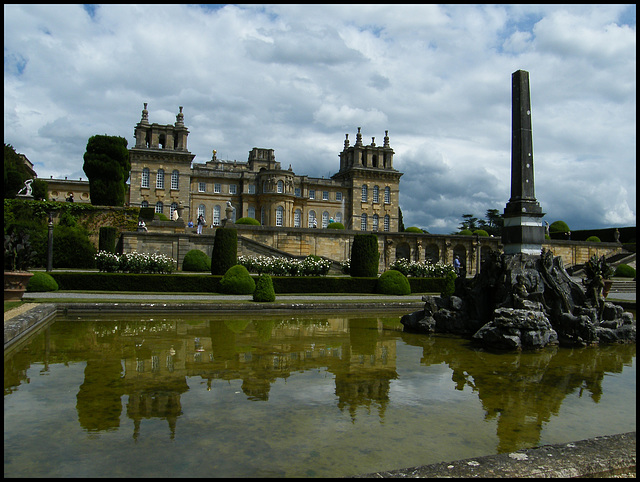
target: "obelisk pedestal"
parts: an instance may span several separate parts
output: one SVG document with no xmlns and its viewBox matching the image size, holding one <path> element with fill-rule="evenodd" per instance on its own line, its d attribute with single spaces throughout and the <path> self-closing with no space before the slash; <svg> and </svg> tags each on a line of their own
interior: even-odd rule
<svg viewBox="0 0 640 482">
<path fill-rule="evenodd" d="M 503 216 L 504 224 L 502 235 L 502 242 L 505 254 L 524 254 L 539 255 L 544 237 L 544 230 L 541 219 L 545 215 L 535 197 L 533 155 L 529 82 L 529 75 L 527 71 L 519 70 L 512 74 L 512 142 L 511 177 L 511 197 L 505 208 Z"/>
</svg>

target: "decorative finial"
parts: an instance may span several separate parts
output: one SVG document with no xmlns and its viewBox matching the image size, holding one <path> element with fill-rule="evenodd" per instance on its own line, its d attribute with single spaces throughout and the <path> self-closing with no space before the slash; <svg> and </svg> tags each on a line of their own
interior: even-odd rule
<svg viewBox="0 0 640 482">
<path fill-rule="evenodd" d="M 345 149 L 349 147 L 350 143 L 348 138 L 348 134 L 347 132 L 346 137 L 344 143 L 344 147 Z"/>
<path fill-rule="evenodd" d="M 372 141 L 371 146 L 374 147 L 375 147 L 375 137 L 372 137 Z"/>
<path fill-rule="evenodd" d="M 176 117 L 176 126 L 180 125 L 180 126 L 184 125 L 184 114 L 182 113 L 183 107 L 181 106 L 179 106 L 179 113 Z"/>
<path fill-rule="evenodd" d="M 146 124 L 148 124 L 148 114 L 147 105 L 148 105 L 145 101 L 144 105 L 144 109 L 143 107 L 142 114 L 141 123 Z"/>
<path fill-rule="evenodd" d="M 356 146 L 362 146 L 362 142 L 361 127 L 358 127 L 357 130 L 356 142 Z"/>
<path fill-rule="evenodd" d="M 385 130 L 384 145 L 384 147 L 390 147 L 389 143 L 388 130 Z"/>
</svg>

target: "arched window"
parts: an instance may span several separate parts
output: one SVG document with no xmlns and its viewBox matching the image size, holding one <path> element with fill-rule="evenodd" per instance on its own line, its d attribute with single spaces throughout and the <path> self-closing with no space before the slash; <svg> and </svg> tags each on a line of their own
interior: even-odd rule
<svg viewBox="0 0 640 482">
<path fill-rule="evenodd" d="M 283 226 L 284 210 L 283 206 L 278 206 L 276 209 L 276 226 L 281 227 Z"/>
<path fill-rule="evenodd" d="M 162 169 L 158 169 L 157 173 L 156 184 L 156 189 L 164 189 L 164 170 Z"/>
<path fill-rule="evenodd" d="M 179 171 L 177 170 L 173 170 L 171 176 L 171 189 L 174 190 L 178 190 L 179 188 Z"/>
<path fill-rule="evenodd" d="M 141 182 L 141 187 L 144 188 L 149 188 L 149 183 L 150 173 L 149 168 L 144 167 L 142 171 Z"/>
<path fill-rule="evenodd" d="M 163 204 L 161 201 L 157 201 L 155 207 L 155 213 L 163 213 Z"/>
<path fill-rule="evenodd" d="M 316 214 L 314 210 L 310 210 L 308 214 L 308 226 L 309 228 L 313 228 L 315 223 L 317 226 L 316 218 Z"/>
<path fill-rule="evenodd" d="M 329 213 L 326 211 L 325 210 L 322 214 L 322 228 L 327 228 L 327 227 L 329 223 Z"/>
<path fill-rule="evenodd" d="M 204 218 L 205 214 L 205 208 L 204 204 L 200 204 L 198 207 L 197 212 L 198 218 L 201 214 Z M 206 221 L 206 216 L 205 219 Z"/>
<path fill-rule="evenodd" d="M 177 211 L 178 204 L 175 202 L 173 202 L 170 206 L 170 215 L 169 217 L 172 221 L 173 219 L 173 214 L 176 209 Z"/>
<path fill-rule="evenodd" d="M 150 207 L 149 206 L 148 202 L 147 200 L 143 200 L 141 203 L 141 207 L 144 208 Z"/>
<path fill-rule="evenodd" d="M 215 205 L 213 209 L 213 225 L 215 226 L 219 226 L 220 224 L 220 217 L 221 209 L 219 205 Z"/>
<path fill-rule="evenodd" d="M 277 193 L 284 193 L 284 184 L 282 180 L 279 180 L 277 183 Z"/>
<path fill-rule="evenodd" d="M 300 209 L 296 209 L 294 212 L 294 227 L 301 227 L 301 220 L 302 214 Z"/>
<path fill-rule="evenodd" d="M 255 219 L 255 207 L 249 207 L 247 213 L 248 217 L 251 218 Z"/>
<path fill-rule="evenodd" d="M 335 222 L 337 222 L 342 223 L 342 214 L 341 212 L 337 212 L 335 216 Z"/>
<path fill-rule="evenodd" d="M 372 230 L 374 231 L 378 231 L 379 220 L 379 216 L 376 214 L 374 214 L 372 218 Z"/>
<path fill-rule="evenodd" d="M 363 185 L 362 188 L 362 192 L 361 201 L 363 202 L 367 202 L 368 196 L 368 190 L 367 185 Z"/>
<path fill-rule="evenodd" d="M 364 212 L 361 216 L 361 231 L 366 231 L 367 229 L 367 214 L 365 213 Z"/>
<path fill-rule="evenodd" d="M 373 203 L 379 203 L 379 186 L 375 185 L 373 188 Z"/>
<path fill-rule="evenodd" d="M 386 204 L 390 204 L 390 189 L 387 185 L 384 190 L 384 203 Z"/>
</svg>

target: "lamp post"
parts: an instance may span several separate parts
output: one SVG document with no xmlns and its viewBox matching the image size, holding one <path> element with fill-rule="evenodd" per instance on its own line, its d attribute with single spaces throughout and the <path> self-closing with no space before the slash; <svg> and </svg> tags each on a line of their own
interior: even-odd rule
<svg viewBox="0 0 640 482">
<path fill-rule="evenodd" d="M 47 261 L 47 265 L 46 272 L 52 272 L 53 250 L 53 212 L 49 212 L 48 231 L 48 242 Z"/>
</svg>

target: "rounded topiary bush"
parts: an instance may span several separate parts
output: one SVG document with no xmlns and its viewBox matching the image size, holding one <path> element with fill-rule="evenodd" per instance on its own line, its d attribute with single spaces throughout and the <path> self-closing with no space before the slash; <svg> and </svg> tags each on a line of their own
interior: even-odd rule
<svg viewBox="0 0 640 482">
<path fill-rule="evenodd" d="M 467 229 L 466 229 L 459 231 L 458 235 L 466 235 L 471 236 L 473 234 L 471 230 Z"/>
<path fill-rule="evenodd" d="M 183 271 L 203 272 L 209 272 L 211 269 L 211 259 L 203 251 L 196 249 L 188 251 L 184 258 L 182 268 Z"/>
<path fill-rule="evenodd" d="M 570 229 L 566 223 L 566 222 L 560 220 L 552 223 L 549 227 L 549 233 L 552 239 L 561 239 L 567 235 L 570 231 Z"/>
<path fill-rule="evenodd" d="M 351 252 L 350 271 L 351 277 L 377 277 L 379 262 L 378 239 L 376 235 L 372 234 L 356 234 L 354 237 Z"/>
<path fill-rule="evenodd" d="M 57 291 L 59 288 L 57 283 L 53 277 L 47 273 L 43 272 L 35 272 L 29 281 L 26 287 L 26 292 L 42 292 Z"/>
<path fill-rule="evenodd" d="M 332 222 L 334 223 L 329 223 L 327 227 L 329 229 L 345 229 L 344 224 L 339 222 Z"/>
<path fill-rule="evenodd" d="M 219 285 L 221 293 L 232 294 L 253 294 L 256 288 L 255 282 L 245 267 L 241 265 L 236 265 L 230 268 L 229 268 L 220 281 Z"/>
<path fill-rule="evenodd" d="M 412 233 L 423 233 L 422 229 L 419 228 L 414 226 L 412 226 L 405 229 L 405 232 Z"/>
<path fill-rule="evenodd" d="M 257 281 L 255 290 L 253 294 L 253 301 L 260 302 L 273 302 L 276 298 L 274 289 L 271 277 L 267 274 L 261 274 Z"/>
<path fill-rule="evenodd" d="M 237 231 L 232 228 L 217 228 L 215 233 L 214 244 L 211 259 L 211 275 L 223 275 L 232 267 L 237 264 Z"/>
<path fill-rule="evenodd" d="M 411 293 L 411 290 L 409 282 L 406 276 L 398 270 L 388 270 L 383 273 L 377 281 L 376 292 L 381 294 L 398 295 L 407 295 Z"/>
<path fill-rule="evenodd" d="M 476 229 L 478 230 L 473 231 L 473 234 L 480 236 L 487 237 L 489 236 L 488 232 L 484 230 L 480 229 Z"/>
<path fill-rule="evenodd" d="M 257 220 L 253 218 L 249 217 L 242 217 L 235 221 L 235 224 L 254 225 L 260 226 L 260 222 Z"/>
<path fill-rule="evenodd" d="M 596 236 L 590 236 L 585 240 L 588 242 L 601 242 L 600 238 Z"/>
<path fill-rule="evenodd" d="M 632 267 L 626 264 L 621 264 L 616 267 L 613 277 L 635 278 L 636 276 L 636 270 Z"/>
</svg>

